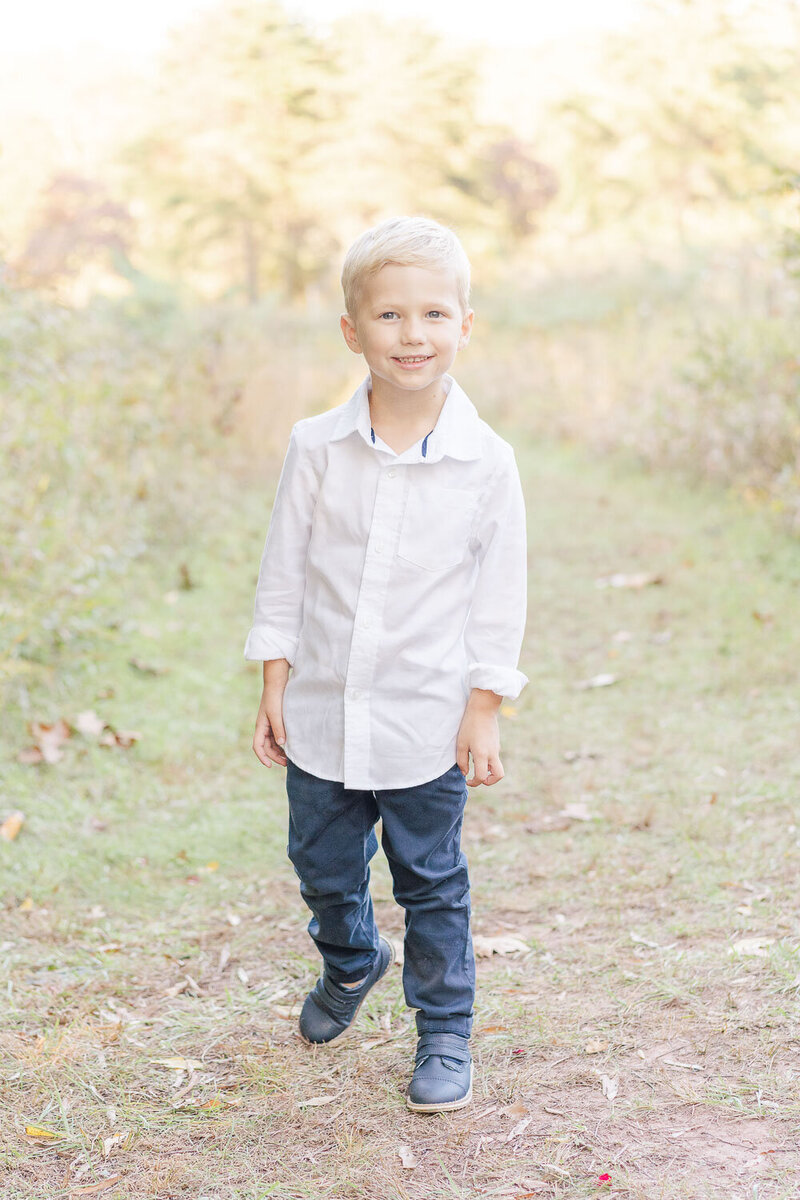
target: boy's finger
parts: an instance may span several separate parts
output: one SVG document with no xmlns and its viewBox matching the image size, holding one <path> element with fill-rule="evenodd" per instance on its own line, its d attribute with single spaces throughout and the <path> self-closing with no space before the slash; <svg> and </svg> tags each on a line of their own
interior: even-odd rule
<svg viewBox="0 0 800 1200">
<path fill-rule="evenodd" d="M 276 711 L 268 710 L 267 716 L 272 732 L 272 736 L 275 743 L 279 746 L 285 745 L 285 732 L 281 708 L 279 706 Z"/>
<path fill-rule="evenodd" d="M 469 772 L 469 751 L 467 746 L 459 744 L 457 747 L 457 755 L 456 762 L 463 775 L 466 777 Z"/>
<path fill-rule="evenodd" d="M 257 717 L 254 735 L 252 745 L 253 750 L 260 762 L 267 766 L 271 765 L 266 754 L 265 745 L 269 728 L 266 716 L 261 709 Z"/>
<path fill-rule="evenodd" d="M 486 782 L 488 774 L 489 768 L 488 760 L 487 756 L 479 754 L 477 756 L 473 750 L 473 774 L 472 778 L 467 780 L 468 786 L 478 786 Z"/>
<path fill-rule="evenodd" d="M 271 761 L 267 763 L 268 767 L 273 762 L 280 766 L 286 766 L 287 762 L 285 753 L 281 747 L 277 745 L 272 727 L 268 725 L 264 748 L 265 752 Z"/>
<path fill-rule="evenodd" d="M 485 781 L 487 786 L 491 786 L 501 780 L 504 776 L 504 768 L 499 758 L 489 759 L 488 768 L 488 776 Z"/>
</svg>

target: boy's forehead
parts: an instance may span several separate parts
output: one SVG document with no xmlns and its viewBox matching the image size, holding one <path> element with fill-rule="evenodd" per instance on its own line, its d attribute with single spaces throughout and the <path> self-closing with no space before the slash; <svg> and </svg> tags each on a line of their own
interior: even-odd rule
<svg viewBox="0 0 800 1200">
<path fill-rule="evenodd" d="M 390 263 L 383 266 L 376 272 L 365 279 L 362 291 L 362 297 L 370 302 L 380 302 L 396 297 L 406 297 L 447 298 L 454 302 L 458 301 L 458 283 L 455 270 L 446 266 L 434 267 Z"/>
</svg>

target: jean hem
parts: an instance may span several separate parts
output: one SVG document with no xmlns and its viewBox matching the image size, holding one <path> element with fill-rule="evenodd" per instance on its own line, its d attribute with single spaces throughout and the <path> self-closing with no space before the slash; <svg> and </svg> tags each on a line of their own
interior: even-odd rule
<svg viewBox="0 0 800 1200">
<path fill-rule="evenodd" d="M 417 1031 L 419 1035 L 428 1032 L 452 1033 L 469 1038 L 472 1031 L 473 1018 L 463 1017 L 429 1018 L 418 1012 L 416 1019 Z"/>
</svg>

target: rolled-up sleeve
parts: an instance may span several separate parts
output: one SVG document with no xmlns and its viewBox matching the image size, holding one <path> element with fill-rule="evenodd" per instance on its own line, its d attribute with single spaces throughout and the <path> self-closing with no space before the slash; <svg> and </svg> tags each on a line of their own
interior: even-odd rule
<svg viewBox="0 0 800 1200">
<path fill-rule="evenodd" d="M 529 680 L 517 667 L 525 628 L 527 589 L 527 544 L 524 500 L 518 472 L 512 450 L 508 447 L 482 502 L 477 524 L 479 573 L 465 629 L 469 687 L 493 691 L 512 700 L 518 696 Z"/>
<path fill-rule="evenodd" d="M 264 661 L 281 658 L 294 662 L 302 621 L 308 547 L 318 484 L 309 453 L 303 450 L 296 426 L 292 433 L 277 490 L 261 562 L 255 600 L 253 624 L 246 641 L 244 655 L 246 659 Z"/>
</svg>

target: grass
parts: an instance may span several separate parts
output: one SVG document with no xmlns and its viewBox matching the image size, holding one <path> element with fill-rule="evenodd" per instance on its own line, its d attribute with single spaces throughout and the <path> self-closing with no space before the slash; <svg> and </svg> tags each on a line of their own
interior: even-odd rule
<svg viewBox="0 0 800 1200">
<path fill-rule="evenodd" d="M 22 809 L 27 819 L 16 841 L 0 844 L 4 1018 L 0 1030 L 0 1179 L 8 1200 L 101 1195 L 109 1200 L 438 1199 L 449 1197 L 627 1197 L 645 1200 L 786 1200 L 797 1195 L 799 934 L 796 901 L 800 838 L 797 821 L 798 547 L 766 518 L 711 488 L 688 490 L 671 478 L 648 475 L 623 458 L 593 460 L 576 447 L 531 443 L 519 447 L 530 512 L 530 619 L 524 661 L 531 685 L 503 717 L 506 781 L 471 796 L 464 836 L 473 876 L 475 933 L 520 937 L 530 951 L 479 959 L 475 1104 L 453 1115 L 420 1119 L 404 1108 L 415 1037 L 396 971 L 367 1003 L 354 1033 L 340 1044 L 311 1051 L 294 1034 L 297 1009 L 318 968 L 286 848 L 282 776 L 261 768 L 248 748 L 259 688 L 257 669 L 240 658 L 265 524 L 264 489 L 222 478 L 176 558 L 143 556 L 105 585 L 108 621 L 65 646 L 57 663 L 34 662 L 7 675 L 2 810 Z M 75 733 L 55 765 L 23 766 L 15 758 L 27 742 L 26 723 L 86 711 L 142 736 L 130 749 L 106 748 Z M 403 928 L 384 865 L 377 861 L 373 888 L 382 929 L 398 939 Z M 645 570 L 663 581 L 637 590 L 595 586 L 598 578 Z M 200 1060 L 193 1071 L 154 1062 L 171 1056 Z M 576 686 L 605 673 L 617 677 L 609 687 Z M 407 1147 L 418 1165 L 402 1168 L 400 1146 Z M 30 1137 L 25 1127 L 40 1126 L 56 1137 Z"/>
</svg>

